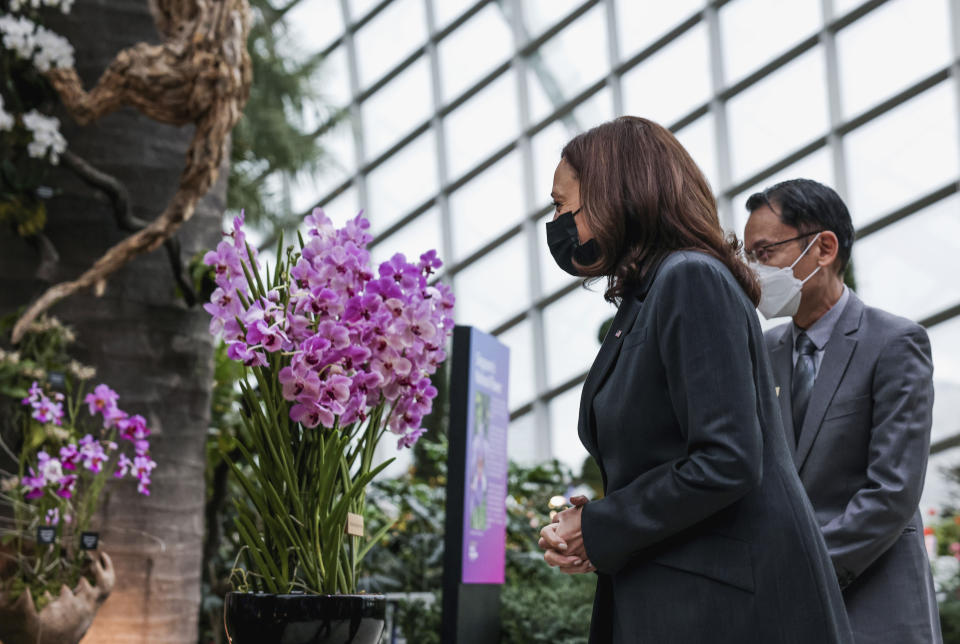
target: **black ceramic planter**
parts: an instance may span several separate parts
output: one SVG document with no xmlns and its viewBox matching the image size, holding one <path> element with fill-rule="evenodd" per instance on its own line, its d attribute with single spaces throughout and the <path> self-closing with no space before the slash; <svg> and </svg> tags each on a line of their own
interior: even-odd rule
<svg viewBox="0 0 960 644">
<path fill-rule="evenodd" d="M 227 635 L 231 644 L 375 644 L 379 642 L 385 623 L 386 598 L 381 595 L 309 595 L 303 594 L 279 595 L 230 592 L 226 597 L 224 619 Z"/>
</svg>

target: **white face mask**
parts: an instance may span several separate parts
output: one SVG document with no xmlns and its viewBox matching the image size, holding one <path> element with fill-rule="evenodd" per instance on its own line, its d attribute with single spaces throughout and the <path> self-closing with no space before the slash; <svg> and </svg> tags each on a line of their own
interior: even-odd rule
<svg viewBox="0 0 960 644">
<path fill-rule="evenodd" d="M 794 275 L 793 268 L 805 255 L 822 233 L 817 233 L 798 258 L 788 267 L 780 268 L 754 262 L 750 263 L 751 268 L 757 273 L 761 288 L 761 298 L 757 308 L 768 319 L 795 315 L 800 305 L 803 285 L 821 269 L 820 265 L 805 279 L 801 280 Z"/>
</svg>

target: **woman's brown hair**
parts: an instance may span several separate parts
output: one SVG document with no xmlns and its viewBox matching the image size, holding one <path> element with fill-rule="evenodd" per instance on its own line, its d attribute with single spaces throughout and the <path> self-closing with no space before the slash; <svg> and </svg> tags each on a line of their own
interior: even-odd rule
<svg viewBox="0 0 960 644">
<path fill-rule="evenodd" d="M 756 277 L 740 256 L 741 244 L 734 234 L 725 237 L 718 218 L 716 203 L 707 180 L 685 149 L 667 129 L 647 119 L 625 116 L 602 124 L 573 138 L 563 149 L 562 156 L 579 177 L 582 214 L 599 246 L 601 258 L 595 263 L 581 268 L 581 272 L 591 277 L 608 276 L 605 298 L 614 302 L 636 286 L 673 250 L 694 250 L 704 252 L 725 264 L 754 304 L 759 302 L 760 288 Z"/>
</svg>

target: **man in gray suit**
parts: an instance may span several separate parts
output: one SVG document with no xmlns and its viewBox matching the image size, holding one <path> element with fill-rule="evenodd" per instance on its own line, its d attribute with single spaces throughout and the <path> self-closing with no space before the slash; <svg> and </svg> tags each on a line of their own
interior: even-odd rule
<svg viewBox="0 0 960 644">
<path fill-rule="evenodd" d="M 926 331 L 915 323 L 866 305 L 842 282 L 855 235 L 848 210 L 835 191 L 817 182 L 800 179 L 780 183 L 747 199 L 749 216 L 744 235 L 746 254 L 759 273 L 763 292 L 759 310 L 768 318 L 791 316 L 793 321 L 765 332 L 786 434 L 800 478 L 817 515 L 843 594 L 849 618 L 858 644 L 942 643 L 936 599 L 922 534 L 923 528 L 918 506 L 927 465 L 933 398 L 931 350 Z"/>
</svg>

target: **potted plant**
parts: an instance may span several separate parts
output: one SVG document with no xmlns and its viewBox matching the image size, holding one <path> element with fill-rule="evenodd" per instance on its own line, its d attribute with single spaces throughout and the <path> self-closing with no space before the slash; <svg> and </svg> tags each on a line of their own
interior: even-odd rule
<svg viewBox="0 0 960 644">
<path fill-rule="evenodd" d="M 83 637 L 114 584 L 114 570 L 108 554 L 100 551 L 99 533 L 92 531 L 105 484 L 111 479 L 137 478 L 139 493 L 149 495 L 150 476 L 156 464 L 150 457 L 149 430 L 144 418 L 119 409 L 117 393 L 103 383 L 89 391 L 94 371 L 75 362 L 66 364 L 64 371 L 48 371 L 60 361 L 72 333 L 52 318 L 33 323 L 18 352 L 0 350 L 0 392 L 5 400 L 4 416 L 17 418 L 19 429 L 13 441 L 0 441 L 5 461 L 0 502 L 0 639 L 6 644 L 76 644 Z M 23 413 L 14 413 L 10 406 L 16 396 Z M 32 384 L 24 392 L 23 379 L 33 377 Z"/>
<path fill-rule="evenodd" d="M 232 448 L 242 456 L 236 461 L 226 457 L 246 495 L 236 499 L 236 525 L 243 547 L 225 605 L 225 626 L 231 643 L 297 642 L 378 642 L 382 632 L 385 598 L 357 593 L 357 565 L 387 530 L 369 536 L 364 529 L 366 486 L 390 461 L 375 465 L 375 448 L 388 431 L 396 437 L 398 449 L 411 447 L 424 431 L 420 424 L 437 393 L 429 378 L 446 357 L 445 345 L 453 326 L 453 296 L 445 284 L 428 282 L 441 263 L 432 250 L 413 264 L 399 253 L 373 271 L 367 249 L 369 224 L 360 214 L 338 230 L 319 209 L 305 219 L 306 238 L 300 236 L 297 249 L 278 243 L 274 266 L 261 269 L 256 253 L 246 242 L 242 215 L 204 262 L 214 268 L 217 287 L 206 307 L 212 316 L 211 332 L 224 336 L 230 357 L 244 364 L 245 375 L 239 380 L 244 408 L 243 430 Z"/>
</svg>

